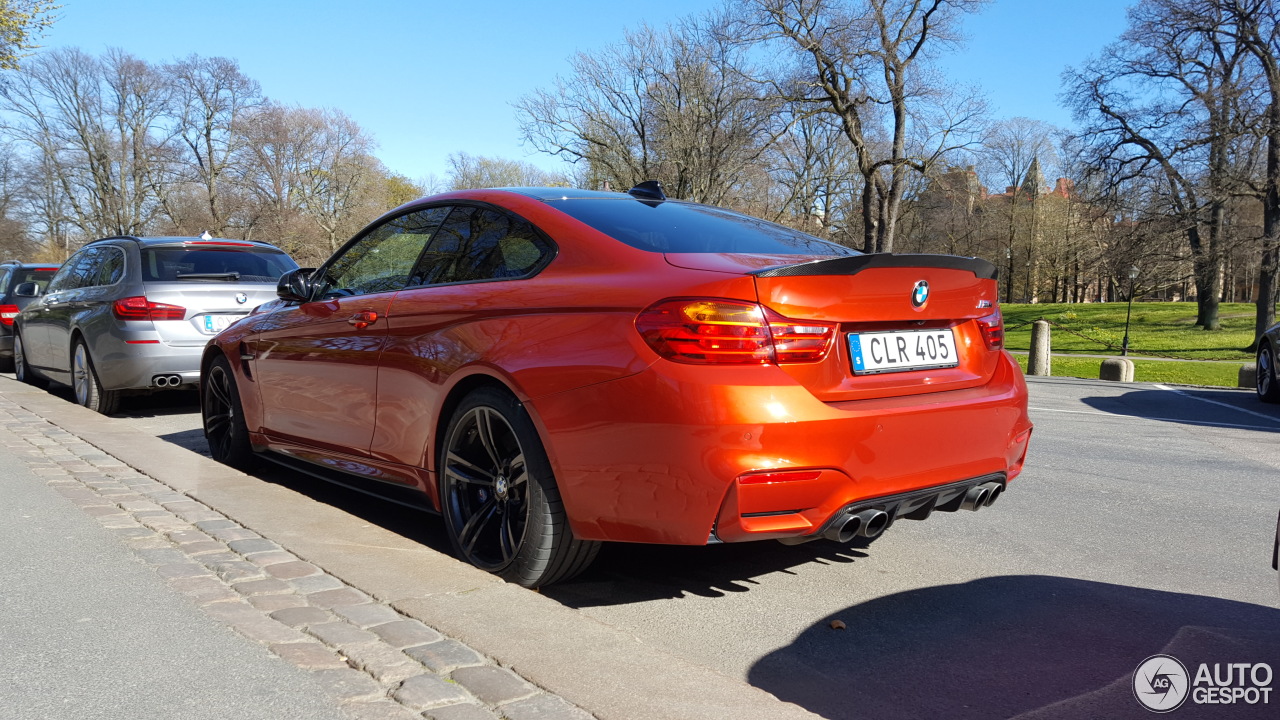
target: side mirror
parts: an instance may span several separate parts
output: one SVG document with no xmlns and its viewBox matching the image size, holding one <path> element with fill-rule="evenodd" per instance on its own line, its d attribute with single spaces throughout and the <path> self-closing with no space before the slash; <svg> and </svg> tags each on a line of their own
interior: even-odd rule
<svg viewBox="0 0 1280 720">
<path fill-rule="evenodd" d="M 280 277 L 277 287 L 277 295 L 282 299 L 293 302 L 309 302 L 313 293 L 313 286 L 310 278 L 316 268 L 299 268 L 289 271 Z"/>
<path fill-rule="evenodd" d="M 37 282 L 25 282 L 17 285 L 14 289 L 13 294 L 18 297 L 35 298 L 41 296 L 41 291 Z"/>
</svg>

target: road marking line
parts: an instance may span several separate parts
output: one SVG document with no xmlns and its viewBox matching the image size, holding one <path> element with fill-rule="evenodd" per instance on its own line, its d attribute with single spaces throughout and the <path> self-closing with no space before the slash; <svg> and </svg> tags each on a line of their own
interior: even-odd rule
<svg viewBox="0 0 1280 720">
<path fill-rule="evenodd" d="M 1166 386 L 1157 383 L 1155 387 L 1164 390 L 1170 391 L 1183 396 L 1203 402 L 1231 409 L 1261 418 L 1271 422 L 1280 424 L 1280 420 L 1272 416 L 1256 412 L 1242 408 L 1226 403 L 1196 396 L 1177 389 Z"/>
<path fill-rule="evenodd" d="M 1190 420 L 1174 418 L 1154 417 L 1138 415 L 1128 415 L 1095 411 L 1083 411 L 1036 407 L 1028 407 L 1029 411 L 1100 416 L 1115 419 L 1149 420 L 1154 421 L 1237 429 L 1246 429 L 1272 431 L 1277 429 L 1274 427 L 1211 422 Z"/>
</svg>

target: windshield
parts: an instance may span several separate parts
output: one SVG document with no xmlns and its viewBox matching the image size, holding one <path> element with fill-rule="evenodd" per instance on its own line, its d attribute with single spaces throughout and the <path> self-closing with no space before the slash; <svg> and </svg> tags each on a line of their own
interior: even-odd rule
<svg viewBox="0 0 1280 720">
<path fill-rule="evenodd" d="M 673 253 L 724 253 L 822 255 L 840 256 L 861 254 L 855 250 L 776 224 L 716 207 L 673 201 L 646 203 L 627 198 L 565 198 L 548 201 L 550 205 L 578 220 L 635 248 L 654 252 Z"/>
<path fill-rule="evenodd" d="M 143 281 L 184 281 L 189 282 L 231 280 L 250 282 L 275 283 L 281 275 L 297 267 L 296 263 L 282 251 L 265 248 L 230 248 L 157 247 L 142 249 Z"/>
</svg>

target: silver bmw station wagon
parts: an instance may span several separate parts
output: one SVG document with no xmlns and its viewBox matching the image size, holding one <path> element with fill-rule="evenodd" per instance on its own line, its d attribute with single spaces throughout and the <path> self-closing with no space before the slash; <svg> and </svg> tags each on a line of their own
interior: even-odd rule
<svg viewBox="0 0 1280 720">
<path fill-rule="evenodd" d="M 106 415 L 115 411 L 121 395 L 196 385 L 201 354 L 208 340 L 259 305 L 275 298 L 277 278 L 298 266 L 286 253 L 267 243 L 216 239 L 205 235 L 198 237 L 112 237 L 91 242 L 74 254 L 49 282 L 42 294 L 35 282 L 16 287 L 15 294 L 36 297 L 15 317 L 13 345 L 15 375 L 24 382 L 51 381 L 72 386 L 78 403 Z"/>
</svg>

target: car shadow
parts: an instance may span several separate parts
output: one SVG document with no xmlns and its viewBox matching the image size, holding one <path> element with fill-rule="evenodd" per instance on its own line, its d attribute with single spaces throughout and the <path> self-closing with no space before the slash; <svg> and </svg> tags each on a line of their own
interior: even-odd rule
<svg viewBox="0 0 1280 720">
<path fill-rule="evenodd" d="M 1231 600 L 1050 576 L 1002 576 L 899 593 L 849 607 L 810 626 L 789 645 L 764 656 L 748 670 L 749 683 L 829 719 L 860 718 L 1145 718 L 1151 714 L 1135 700 L 1132 681 L 1135 668 L 1149 656 L 1164 653 L 1179 659 L 1194 677 L 1200 663 L 1265 663 L 1280 669 L 1280 610 Z M 1266 705 L 1196 705 L 1189 697 L 1177 717 L 1274 718 L 1278 697 Z"/>
<path fill-rule="evenodd" d="M 119 406 L 113 417 L 143 418 L 185 414 L 199 412 L 199 394 L 194 388 L 184 388 L 137 395 L 127 395 L 121 398 Z"/>
<path fill-rule="evenodd" d="M 757 583 L 754 578 L 776 572 L 796 574 L 794 568 L 808 564 L 848 564 L 869 556 L 865 550 L 870 543 L 861 539 L 849 546 L 822 540 L 791 546 L 766 541 L 702 546 L 679 546 L 606 543 L 594 564 L 578 578 L 541 589 L 542 594 L 574 609 L 646 602 L 661 599 L 677 599 L 688 596 L 715 597 L 750 591 Z"/>
<path fill-rule="evenodd" d="M 1260 403 L 1253 394 L 1239 391 L 1186 387 L 1172 392 L 1168 390 L 1135 390 L 1121 395 L 1085 397 L 1081 401 L 1092 409 L 1109 414 L 1199 426 L 1241 428 L 1280 433 L 1280 406 Z"/>
<path fill-rule="evenodd" d="M 180 389 L 121 396 L 117 410 L 109 416 L 140 419 L 146 418 L 188 414 L 199 411 L 199 397 L 196 389 Z M 72 404 L 76 404 L 74 392 L 70 386 L 50 382 L 46 388 L 47 392 Z"/>
</svg>

